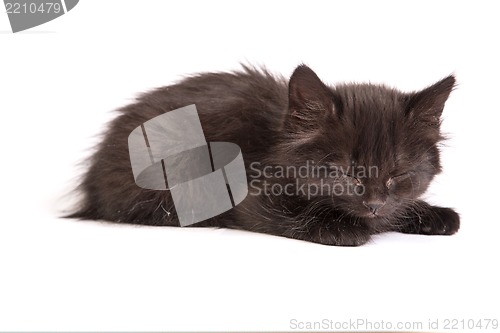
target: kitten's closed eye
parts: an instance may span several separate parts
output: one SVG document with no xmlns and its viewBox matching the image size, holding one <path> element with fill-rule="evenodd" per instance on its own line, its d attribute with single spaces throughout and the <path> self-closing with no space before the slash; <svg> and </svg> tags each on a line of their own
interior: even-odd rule
<svg viewBox="0 0 500 333">
<path fill-rule="evenodd" d="M 413 171 L 409 171 L 411 172 L 402 173 L 395 176 L 390 177 L 387 181 L 386 183 L 386 187 L 389 189 L 393 188 L 396 184 L 400 183 L 407 179 L 411 177 L 415 174 Z"/>
<path fill-rule="evenodd" d="M 362 183 L 361 179 L 355 176 L 356 175 L 348 174 L 343 174 L 343 177 L 348 179 L 356 185 L 361 185 Z"/>
<path fill-rule="evenodd" d="M 354 184 L 355 185 L 361 185 L 362 183 L 361 179 L 355 174 L 355 170 L 351 167 L 343 167 L 331 162 L 327 162 L 326 161 L 325 166 L 330 173 L 330 175 L 335 175 L 335 178 L 343 179 L 348 181 Z"/>
</svg>

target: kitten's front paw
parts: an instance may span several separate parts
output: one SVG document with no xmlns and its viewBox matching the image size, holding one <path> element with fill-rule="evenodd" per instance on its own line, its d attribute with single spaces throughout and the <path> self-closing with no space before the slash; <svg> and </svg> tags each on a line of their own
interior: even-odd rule
<svg viewBox="0 0 500 333">
<path fill-rule="evenodd" d="M 326 245 L 339 246 L 360 246 L 366 243 L 370 240 L 370 232 L 361 227 L 351 226 L 341 226 L 332 230 L 327 228 L 319 230 L 315 232 L 313 237 L 308 240 L 318 243 Z"/>
<path fill-rule="evenodd" d="M 460 217 L 453 209 L 440 207 L 432 207 L 429 211 L 424 214 L 418 216 L 412 220 L 412 222 L 402 228 L 401 232 L 407 233 L 431 235 L 451 235 L 457 232 L 460 226 Z"/>
<path fill-rule="evenodd" d="M 359 246 L 363 245 L 369 241 L 370 239 L 370 235 L 364 234 L 350 234 L 346 235 L 340 234 L 336 239 L 336 243 L 331 245 L 342 246 Z"/>
</svg>

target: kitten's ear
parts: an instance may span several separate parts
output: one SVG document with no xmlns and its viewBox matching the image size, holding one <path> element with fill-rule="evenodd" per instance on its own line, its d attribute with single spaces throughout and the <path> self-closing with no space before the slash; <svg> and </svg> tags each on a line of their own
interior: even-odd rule
<svg viewBox="0 0 500 333">
<path fill-rule="evenodd" d="M 333 112 L 333 98 L 331 90 L 327 87 L 311 69 L 305 65 L 301 65 L 296 68 L 289 81 L 289 122 L 292 127 L 304 127 L 309 128 L 321 120 L 326 113 Z"/>
<path fill-rule="evenodd" d="M 440 122 L 440 118 L 444 108 L 445 103 L 454 87 L 456 81 L 454 76 L 451 75 L 426 88 L 421 91 L 414 93 L 409 96 L 406 111 L 408 116 L 417 118 L 420 121 L 432 125 L 439 126 Z"/>
</svg>

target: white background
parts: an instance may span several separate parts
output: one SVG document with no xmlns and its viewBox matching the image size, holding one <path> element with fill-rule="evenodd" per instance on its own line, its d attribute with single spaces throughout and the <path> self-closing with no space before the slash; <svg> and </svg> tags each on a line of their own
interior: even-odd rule
<svg viewBox="0 0 500 333">
<path fill-rule="evenodd" d="M 494 2 L 381 1 L 371 2 L 324 1 L 284 2 L 82 0 L 71 12 L 55 20 L 22 33 L 12 34 L 6 14 L 0 13 L 1 210 L 0 227 L 0 330 L 100 330 L 291 330 L 290 321 L 350 320 L 365 319 L 375 322 L 422 321 L 426 331 L 428 319 L 438 319 L 442 331 L 444 319 L 499 318 L 498 258 L 499 207 L 498 198 L 499 87 L 498 10 Z M 179 80 L 183 75 L 203 71 L 239 69 L 239 62 L 266 65 L 270 70 L 288 76 L 300 62 L 310 65 L 325 82 L 370 81 L 416 91 L 453 72 L 460 83 L 445 107 L 443 128 L 450 138 L 443 150 L 444 173 L 435 181 L 427 196 L 430 202 L 456 208 L 463 220 L 459 233 L 451 237 L 431 237 L 393 233 L 376 236 L 371 243 L 359 248 L 330 247 L 270 236 L 230 230 L 136 227 L 58 218 L 69 205 L 68 194 L 82 170 L 77 164 L 89 155 L 107 121 L 113 117 L 112 110 L 131 102 L 138 93 Z"/>
</svg>

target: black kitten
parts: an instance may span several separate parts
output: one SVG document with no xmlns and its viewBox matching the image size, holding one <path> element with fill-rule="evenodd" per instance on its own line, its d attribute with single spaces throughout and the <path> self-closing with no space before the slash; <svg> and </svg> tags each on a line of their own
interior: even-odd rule
<svg viewBox="0 0 500 333">
<path fill-rule="evenodd" d="M 454 76 L 450 76 L 417 93 L 403 93 L 385 86 L 366 84 L 326 86 L 309 67 L 302 65 L 297 68 L 288 82 L 265 71 L 244 67 L 244 71 L 232 73 L 208 73 L 188 78 L 177 84 L 161 88 L 141 96 L 136 103 L 120 109 L 120 114 L 110 125 L 103 140 L 90 161 L 90 167 L 80 186 L 84 197 L 80 207 L 71 217 L 141 224 L 179 226 L 177 215 L 169 192 L 142 189 L 135 184 L 132 172 L 127 140 L 131 131 L 146 121 L 163 113 L 191 104 L 196 105 L 207 141 L 226 141 L 238 144 L 242 149 L 249 185 L 249 193 L 245 200 L 228 212 L 194 225 L 236 228 L 305 240 L 330 245 L 356 246 L 366 243 L 372 234 L 388 231 L 397 231 L 408 233 L 450 235 L 459 230 L 459 215 L 451 209 L 432 206 L 418 199 L 424 193 L 433 177 L 441 171 L 438 144 L 443 138 L 440 133 L 440 117 L 447 99 L 455 84 Z"/>
</svg>

